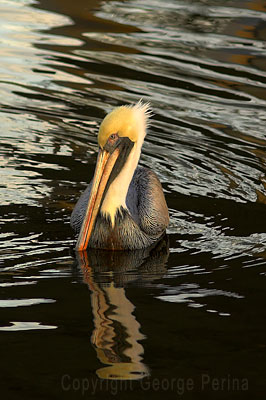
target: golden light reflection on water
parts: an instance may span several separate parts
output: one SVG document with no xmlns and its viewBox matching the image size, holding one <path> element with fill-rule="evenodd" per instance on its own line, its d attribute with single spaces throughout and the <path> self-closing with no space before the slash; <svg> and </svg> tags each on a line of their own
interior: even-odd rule
<svg viewBox="0 0 266 400">
<path fill-rule="evenodd" d="M 140 325 L 133 314 L 135 306 L 126 298 L 125 288 L 116 288 L 113 282 L 106 287 L 102 287 L 91 281 L 88 282 L 91 292 L 91 296 L 95 328 L 91 338 L 92 343 L 96 349 L 98 359 L 104 364 L 110 365 L 106 367 L 97 370 L 97 374 L 100 378 L 107 379 L 139 379 L 149 374 L 148 369 L 142 361 L 142 355 L 144 352 L 144 347 L 138 342 L 146 338 L 140 331 Z M 129 362 L 121 361 L 128 358 Z"/>
<path fill-rule="evenodd" d="M 91 294 L 91 304 L 94 317 L 94 329 L 90 340 L 95 349 L 99 360 L 105 366 L 95 371 L 99 378 L 104 379 L 135 380 L 142 379 L 150 374 L 149 368 L 144 362 L 144 345 L 142 341 L 147 338 L 141 331 L 141 326 L 134 314 L 135 307 L 126 295 L 125 285 L 131 280 L 136 279 L 137 274 L 126 274 L 129 271 L 137 269 L 143 273 L 143 279 L 145 279 L 145 274 L 148 270 L 147 280 L 159 279 L 166 271 L 165 266 L 169 253 L 167 245 L 163 240 L 155 249 L 151 250 L 151 258 L 148 250 L 133 252 L 117 252 L 111 253 L 91 250 L 78 254 L 79 267 L 82 269 L 84 282 L 88 284 Z"/>
<path fill-rule="evenodd" d="M 133 314 L 134 306 L 126 296 L 124 288 L 115 287 L 113 280 L 106 285 L 101 285 L 94 281 L 92 271 L 89 265 L 89 261 L 85 254 L 82 267 L 84 276 L 84 280 L 88 285 L 91 292 L 91 302 L 94 319 L 94 330 L 91 337 L 91 342 L 95 347 L 98 359 L 106 366 L 97 370 L 97 376 L 103 379 L 140 379 L 149 374 L 149 370 L 142 360 L 142 356 L 145 348 L 138 342 L 146 338 L 140 331 L 140 325 Z"/>
</svg>

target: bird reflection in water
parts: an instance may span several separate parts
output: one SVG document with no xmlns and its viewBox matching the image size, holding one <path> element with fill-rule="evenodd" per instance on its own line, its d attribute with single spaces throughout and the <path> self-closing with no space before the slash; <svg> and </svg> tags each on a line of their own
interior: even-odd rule
<svg viewBox="0 0 266 400">
<path fill-rule="evenodd" d="M 140 342 L 145 339 L 145 335 L 141 333 L 141 327 L 134 314 L 135 307 L 126 296 L 126 286 L 131 283 L 141 285 L 162 277 L 165 273 L 169 252 L 168 241 L 165 236 L 154 248 L 132 251 L 114 251 L 114 252 L 92 249 L 86 252 L 77 252 L 77 258 L 79 266 L 82 271 L 84 282 L 88 284 L 91 294 L 91 302 L 94 319 L 94 330 L 91 337 L 91 341 L 96 350 L 98 359 L 106 366 L 95 371 L 100 379 L 136 380 L 149 376 L 149 369 L 143 361 L 144 348 Z"/>
</svg>

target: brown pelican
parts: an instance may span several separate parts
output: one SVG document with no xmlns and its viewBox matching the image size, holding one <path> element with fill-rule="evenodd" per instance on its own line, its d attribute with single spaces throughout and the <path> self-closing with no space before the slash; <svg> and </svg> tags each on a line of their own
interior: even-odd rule
<svg viewBox="0 0 266 400">
<path fill-rule="evenodd" d="M 94 248 L 114 250 L 129 250 L 145 248 L 158 241 L 164 233 L 169 221 L 168 210 L 160 181 L 155 173 L 150 169 L 137 167 L 150 113 L 149 105 L 139 102 L 135 105 L 117 107 L 105 117 L 100 126 L 98 137 L 99 151 L 97 162 L 93 179 L 79 199 L 71 215 L 71 225 L 78 234 L 76 250 L 80 251 L 85 250 L 89 247 Z"/>
</svg>

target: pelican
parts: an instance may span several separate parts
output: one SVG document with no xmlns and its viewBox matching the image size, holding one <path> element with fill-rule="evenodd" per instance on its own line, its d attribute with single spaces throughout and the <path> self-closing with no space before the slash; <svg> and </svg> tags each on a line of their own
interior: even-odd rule
<svg viewBox="0 0 266 400">
<path fill-rule="evenodd" d="M 157 242 L 164 234 L 169 222 L 168 210 L 161 184 L 157 176 L 151 169 L 138 167 L 139 160 L 151 111 L 148 103 L 139 102 L 134 105 L 117 107 L 104 118 L 100 126 L 98 137 L 99 151 L 93 179 L 79 199 L 71 215 L 71 225 L 78 235 L 76 250 L 81 251 L 91 248 L 111 250 L 131 250 L 147 248 Z"/>
</svg>

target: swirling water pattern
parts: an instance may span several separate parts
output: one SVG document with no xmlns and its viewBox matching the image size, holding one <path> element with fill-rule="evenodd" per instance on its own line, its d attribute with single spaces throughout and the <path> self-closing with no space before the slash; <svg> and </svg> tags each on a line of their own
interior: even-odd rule
<svg viewBox="0 0 266 400">
<path fill-rule="evenodd" d="M 265 342 L 261 322 L 265 316 L 263 309 L 266 247 L 266 152 L 265 124 L 266 120 L 266 9 L 264 1 L 161 1 L 157 0 L 97 1 L 6 0 L 0 4 L 1 28 L 0 181 L 1 232 L 0 253 L 2 299 L 0 305 L 3 315 L 0 329 L 15 348 L 7 354 L 9 363 L 18 348 L 14 334 L 21 334 L 24 349 L 28 349 L 28 333 L 43 330 L 50 335 L 44 348 L 55 349 L 60 341 L 69 348 L 72 332 L 83 339 L 89 334 L 89 322 L 94 318 L 96 334 L 116 335 L 109 330 L 101 331 L 102 321 L 110 327 L 119 322 L 130 338 L 134 336 L 113 297 L 111 287 L 126 288 L 135 307 L 143 313 L 142 330 L 147 337 L 139 332 L 139 322 L 133 322 L 133 310 L 126 300 L 124 291 L 117 291 L 137 334 L 135 340 L 123 339 L 125 348 L 132 347 L 130 357 L 123 348 L 115 351 L 117 342 L 112 339 L 107 350 L 124 361 L 129 357 L 142 378 L 156 371 L 157 376 L 197 376 L 197 367 L 190 361 L 197 357 L 199 370 L 216 371 L 217 377 L 235 373 L 252 381 L 254 391 L 262 387 L 259 361 L 256 366 L 257 378 L 249 371 L 256 359 L 256 342 L 263 347 Z M 140 164 L 155 169 L 163 185 L 171 215 L 169 230 L 170 253 L 168 258 L 156 264 L 140 265 L 140 254 L 128 262 L 115 259 L 116 270 L 112 274 L 93 259 L 88 263 L 96 266 L 89 275 L 84 274 L 84 261 L 78 263 L 78 268 L 69 252 L 74 237 L 69 226 L 70 210 L 92 176 L 97 152 L 97 130 L 102 117 L 115 106 L 140 100 L 150 101 L 154 114 L 144 145 Z M 106 304 L 113 304 L 121 319 L 109 312 L 110 319 L 98 321 L 95 309 L 91 312 L 81 303 L 87 295 L 83 281 L 89 286 L 92 302 L 99 301 L 103 310 Z M 69 356 L 81 376 L 86 369 L 98 369 L 95 351 L 86 344 L 87 358 L 80 356 L 80 367 L 72 349 Z M 61 353 L 51 378 L 55 387 L 63 372 L 64 357 Z M 246 348 L 250 356 L 234 353 L 230 358 L 231 367 L 226 366 L 226 356 L 234 345 L 239 349 Z M 183 369 L 175 363 L 167 348 L 166 343 L 171 343 L 173 353 L 179 355 Z M 164 323 L 149 317 L 151 307 L 161 312 Z M 14 371 L 14 381 L 23 387 L 20 379 L 27 379 L 26 372 Z M 43 353 L 37 349 L 41 336 L 31 336 L 37 353 L 42 359 Z M 205 336 L 211 340 L 205 357 L 200 350 L 205 344 Z M 212 341 L 209 331 L 227 338 Z M 127 379 L 136 379 L 128 362 Z M 246 332 L 248 339 L 241 338 L 249 318 L 251 323 Z M 76 319 L 74 300 L 83 316 Z M 109 370 L 101 370 L 97 376 L 108 378 Z M 192 338 L 191 330 L 198 328 L 197 339 Z M 186 349 L 189 362 L 182 355 L 182 345 Z M 94 337 L 92 342 L 99 351 L 100 345 Z M 150 350 L 159 348 L 157 355 L 150 355 Z M 217 367 L 214 358 L 215 351 L 220 362 Z M 27 365 L 31 371 L 35 355 Z M 106 363 L 98 351 L 97 356 L 101 363 Z M 141 353 L 149 368 L 141 363 Z M 51 389 L 43 383 L 47 396 Z M 56 388 L 59 399 L 63 388 Z M 77 351 L 82 354 L 82 342 Z M 46 371 L 44 364 L 39 373 Z"/>
</svg>

